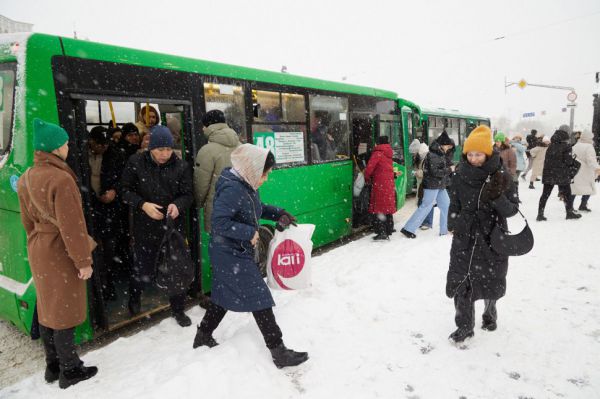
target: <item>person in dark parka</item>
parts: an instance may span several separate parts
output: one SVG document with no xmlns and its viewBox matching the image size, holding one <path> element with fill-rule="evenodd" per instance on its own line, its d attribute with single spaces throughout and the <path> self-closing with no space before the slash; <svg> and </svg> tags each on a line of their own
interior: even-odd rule
<svg viewBox="0 0 600 399">
<path fill-rule="evenodd" d="M 307 352 L 296 352 L 285 347 L 280 329 L 276 322 L 272 308 L 275 304 L 268 288 L 260 273 L 255 256 L 255 248 L 259 238 L 258 231 L 260 218 L 276 220 L 280 231 L 295 221 L 294 217 L 282 209 L 266 205 L 261 202 L 257 189 L 265 182 L 275 162 L 272 152 L 250 144 L 242 144 L 231 153 L 232 168 L 225 168 L 217 182 L 211 224 L 212 229 L 209 253 L 213 268 L 211 301 L 197 331 L 192 348 L 203 346 L 213 347 L 218 345 L 212 334 L 228 311 L 243 312 L 252 312 L 275 364 L 278 368 L 297 365 L 306 361 L 308 357 Z"/>
<path fill-rule="evenodd" d="M 376 235 L 372 238 L 375 240 L 387 240 L 394 230 L 394 226 L 393 215 L 396 211 L 396 195 L 394 179 L 395 175 L 393 168 L 393 151 L 387 136 L 381 136 L 378 140 L 378 144 L 374 149 L 363 174 L 366 181 L 372 182 L 372 186 L 369 205 L 369 213 L 372 214 L 373 226 Z"/>
<path fill-rule="evenodd" d="M 193 200 L 192 173 L 186 162 L 178 158 L 173 151 L 173 138 L 169 129 L 161 125 L 152 126 L 148 150 L 131 156 L 123 172 L 121 183 L 123 201 L 133 209 L 133 241 L 134 262 L 130 284 L 130 296 L 128 305 L 130 313 L 137 314 L 141 309 L 141 295 L 146 285 L 154 281 L 158 249 L 166 231 L 165 216 L 170 216 L 174 221 L 174 227 L 184 235 L 184 212 L 191 207 Z M 191 325 L 191 320 L 184 313 L 185 294 L 169 297 L 173 317 L 183 327 Z"/>
<path fill-rule="evenodd" d="M 91 130 L 89 136 L 88 167 L 91 191 L 89 207 L 92 211 L 93 231 L 94 238 L 100 245 L 102 263 L 96 267 L 102 284 L 102 294 L 105 301 L 115 299 L 116 295 L 114 283 L 119 265 L 117 259 L 123 258 L 118 250 L 120 242 L 125 241 L 126 227 L 122 204 L 117 195 L 120 177 L 125 165 L 125 158 L 120 150 L 111 145 L 110 133 L 104 126 L 96 126 Z"/>
<path fill-rule="evenodd" d="M 546 152 L 542 177 L 543 189 L 539 202 L 537 221 L 546 221 L 547 219 L 544 215 L 545 207 L 548 199 L 555 185 L 559 186 L 559 193 L 563 196 L 565 205 L 566 215 L 566 219 L 577 219 L 582 216 L 573 210 L 573 199 L 571 196 L 571 189 L 570 185 L 578 170 L 577 166 L 579 162 L 574 159 L 570 142 L 569 133 L 563 130 L 557 130 L 551 138 L 551 142 Z"/>
<path fill-rule="evenodd" d="M 416 238 L 415 232 L 428 217 L 428 216 L 436 203 L 440 211 L 440 228 L 439 235 L 445 235 L 448 233 L 447 226 L 447 220 L 449 200 L 446 188 L 449 186 L 453 165 L 447 153 L 455 147 L 454 141 L 449 137 L 447 133 L 443 132 L 430 146 L 423 165 L 423 199 L 420 205 L 407 222 L 400 232 L 409 238 Z"/>
<path fill-rule="evenodd" d="M 447 296 L 454 299 L 456 313 L 455 318 L 457 330 L 448 337 L 457 344 L 474 335 L 474 301 L 480 299 L 486 300 L 482 328 L 491 331 L 496 330 L 496 300 L 504 296 L 506 289 L 506 279 L 509 257 L 496 253 L 490 245 L 490 235 L 495 224 L 499 223 L 506 227 L 506 218 L 515 215 L 518 210 L 518 201 L 514 195 L 514 187 L 511 176 L 502 165 L 500 156 L 493 151 L 491 131 L 487 126 L 480 126 L 470 134 L 463 147 L 463 159 L 458 167 L 449 190 L 450 202 L 448 227 L 453 234 L 446 288 Z"/>
</svg>

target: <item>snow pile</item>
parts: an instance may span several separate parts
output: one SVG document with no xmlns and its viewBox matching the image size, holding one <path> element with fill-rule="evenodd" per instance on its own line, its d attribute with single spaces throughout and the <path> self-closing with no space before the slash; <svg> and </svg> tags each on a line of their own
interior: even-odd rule
<svg viewBox="0 0 600 399">
<path fill-rule="evenodd" d="M 374 242 L 367 237 L 313 259 L 314 287 L 304 292 L 273 292 L 277 305 L 275 312 L 288 347 L 309 352 L 311 360 L 297 368 L 279 370 L 274 367 L 251 315 L 229 313 L 214 335 L 220 347 L 191 350 L 196 328 L 179 328 L 171 318 L 135 336 L 120 339 L 106 347 L 89 353 L 84 358 L 87 364 L 100 366 L 97 377 L 61 392 L 57 386 L 44 383 L 42 371 L 0 392 L 2 398 L 56 397 L 117 398 L 183 398 L 192 397 L 231 398 L 460 398 L 591 398 L 600 396 L 600 264 L 597 253 L 597 227 L 600 223 L 600 198 L 592 197 L 589 205 L 594 211 L 577 221 L 565 221 L 563 204 L 553 194 L 546 211 L 549 222 L 539 223 L 534 220 L 541 188 L 532 191 L 521 185 L 523 208 L 536 237 L 536 245 L 529 255 L 510 259 L 507 296 L 498 302 L 498 331 L 488 333 L 479 328 L 482 303 L 477 304 L 477 325 L 474 338 L 461 348 L 451 345 L 446 338 L 455 329 L 453 303 L 444 294 L 451 238 L 437 236 L 437 213 L 434 230 L 419 231 L 417 239 L 409 240 L 396 233 L 390 242 Z M 414 207 L 414 200 L 396 216 L 396 229 L 400 229 Z M 205 310 L 196 307 L 187 314 L 198 324 Z"/>
</svg>

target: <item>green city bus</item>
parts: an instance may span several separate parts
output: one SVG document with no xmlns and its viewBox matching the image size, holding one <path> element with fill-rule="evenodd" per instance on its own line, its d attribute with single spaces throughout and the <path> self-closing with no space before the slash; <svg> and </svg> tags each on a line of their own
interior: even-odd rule
<svg viewBox="0 0 600 399">
<path fill-rule="evenodd" d="M 30 333 L 34 319 L 36 295 L 27 259 L 25 233 L 21 224 L 16 189 L 17 178 L 33 163 L 32 122 L 35 117 L 63 126 L 70 135 L 70 153 L 67 161 L 78 177 L 89 231 L 93 236 L 95 228 L 89 216 L 89 187 L 88 134 L 93 126 L 136 122 L 141 107 L 148 104 L 158 108 L 163 125 L 179 126 L 175 132 L 182 158 L 192 165 L 197 151 L 205 142 L 201 120 L 206 112 L 218 108 L 225 113 L 228 123 L 240 135 L 240 140 L 272 149 L 276 156 L 276 168 L 260 192 L 264 202 L 280 206 L 297 216 L 300 223 L 315 223 L 314 246 L 319 247 L 349 235 L 365 224 L 365 215 L 352 194 L 353 182 L 379 136 L 388 135 L 394 150 L 394 168 L 402 173 L 397 180 L 398 209 L 404 204 L 407 182 L 407 132 L 418 119 L 418 107 L 402 100 L 394 92 L 126 48 L 42 34 L 0 35 L 0 87 L 2 91 L 0 147 L 0 318 L 8 320 L 25 333 Z M 167 307 L 166 296 L 152 290 L 144 293 L 142 313 L 134 317 L 128 314 L 126 303 L 126 283 L 120 282 L 120 294 L 116 301 L 103 301 L 101 284 L 96 272 L 88 284 L 88 319 L 77 330 L 76 339 L 81 342 Z M 208 235 L 202 229 L 201 210 L 195 208 L 186 214 L 188 239 L 197 270 L 194 287 L 204 292 L 210 292 L 210 266 L 207 254 Z M 324 147 L 312 139 L 318 126 L 325 126 L 329 143 Z M 93 253 L 95 265 L 101 263 L 100 248 Z M 403 119 L 404 108 L 411 121 Z"/>
<path fill-rule="evenodd" d="M 454 161 L 459 162 L 462 151 L 462 145 L 464 141 L 475 127 L 482 125 L 490 126 L 490 120 L 488 117 L 464 114 L 456 110 L 449 110 L 442 108 L 421 108 L 421 119 L 422 123 L 421 128 L 416 136 L 422 142 L 430 143 L 438 137 L 444 129 L 456 144 L 456 150 L 454 154 Z"/>
</svg>

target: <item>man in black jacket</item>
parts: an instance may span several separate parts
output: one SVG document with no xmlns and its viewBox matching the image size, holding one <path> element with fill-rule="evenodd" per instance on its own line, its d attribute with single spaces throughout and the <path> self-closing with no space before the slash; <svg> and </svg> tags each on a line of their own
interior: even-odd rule
<svg viewBox="0 0 600 399">
<path fill-rule="evenodd" d="M 572 147 L 569 142 L 570 138 L 569 133 L 563 130 L 557 130 L 551 138 L 551 143 L 546 152 L 542 177 L 543 189 L 539 202 L 537 221 L 546 221 L 547 219 L 544 215 L 545 206 L 555 184 L 559 186 L 559 194 L 563 195 L 566 212 L 566 219 L 578 219 L 582 216 L 573 210 L 573 203 L 574 199 L 571 195 L 571 189 L 570 185 L 581 164 L 573 158 Z"/>
<path fill-rule="evenodd" d="M 121 180 L 123 201 L 133 209 L 133 248 L 135 257 L 130 284 L 130 296 L 128 306 L 131 314 L 138 314 L 141 309 L 141 294 L 147 284 L 155 281 L 158 249 L 166 231 L 165 217 L 173 218 L 175 229 L 184 234 L 184 213 L 193 203 L 193 187 L 191 170 L 185 162 L 177 157 L 173 151 L 174 140 L 168 128 L 161 125 L 152 126 L 148 150 L 134 155 L 129 159 Z M 184 313 L 185 293 L 169 297 L 173 316 L 182 327 L 191 325 L 191 320 Z"/>
<path fill-rule="evenodd" d="M 526 169 L 522 173 L 520 178 L 525 182 L 527 173 L 532 169 L 533 165 L 533 158 L 531 157 L 530 150 L 536 147 L 538 144 L 537 129 L 532 129 L 529 135 L 526 136 L 527 145 L 526 154 L 528 161 L 528 165 Z"/>
<path fill-rule="evenodd" d="M 122 240 L 125 232 L 120 202 L 117 197 L 119 179 L 124 166 L 124 159 L 119 151 L 110 145 L 109 131 L 104 126 L 96 126 L 90 132 L 88 146 L 89 184 L 91 188 L 90 207 L 92 211 L 93 235 L 95 239 L 100 245 L 102 253 L 102 265 L 98 265 L 98 273 L 101 282 L 103 299 L 108 300 L 114 300 L 116 295 L 114 285 L 114 281 L 116 277 L 116 268 L 115 259 L 117 255 L 117 243 Z"/>
</svg>

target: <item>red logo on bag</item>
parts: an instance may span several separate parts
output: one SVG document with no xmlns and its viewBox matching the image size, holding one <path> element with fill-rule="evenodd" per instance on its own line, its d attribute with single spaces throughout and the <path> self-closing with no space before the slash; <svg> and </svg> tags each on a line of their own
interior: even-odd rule
<svg viewBox="0 0 600 399">
<path fill-rule="evenodd" d="M 277 246 L 274 251 L 271 263 L 271 267 L 275 280 L 282 288 L 290 290 L 282 281 L 281 278 L 291 278 L 297 276 L 303 269 L 305 262 L 305 255 L 302 247 L 292 240 L 286 239 Z"/>
</svg>

